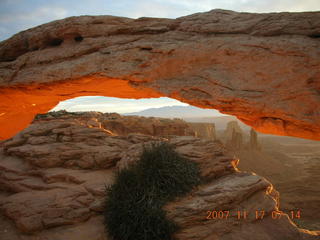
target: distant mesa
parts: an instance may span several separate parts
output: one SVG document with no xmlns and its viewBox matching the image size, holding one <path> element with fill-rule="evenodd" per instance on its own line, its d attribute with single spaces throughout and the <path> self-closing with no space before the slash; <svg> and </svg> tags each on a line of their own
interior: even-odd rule
<svg viewBox="0 0 320 240">
<path fill-rule="evenodd" d="M 261 150 L 261 146 L 258 142 L 258 134 L 252 129 L 250 129 L 250 135 L 248 136 L 247 131 L 243 131 L 238 122 L 236 121 L 231 121 L 227 123 L 227 126 L 222 137 L 224 140 L 225 144 L 228 149 L 237 150 L 247 149 L 252 150 Z"/>
<path fill-rule="evenodd" d="M 147 117 L 132 115 L 122 115 L 115 113 L 87 112 L 68 112 L 64 110 L 59 111 L 56 111 L 45 114 L 38 114 L 35 119 L 35 122 L 50 120 L 70 120 L 75 119 L 90 127 L 97 127 L 102 129 L 112 135 L 117 136 L 125 136 L 131 133 L 145 134 L 148 135 L 164 137 L 177 136 L 194 136 L 215 140 L 215 125 L 212 123 L 189 123 L 179 118 L 172 118 L 174 119 L 159 117 Z"/>
</svg>

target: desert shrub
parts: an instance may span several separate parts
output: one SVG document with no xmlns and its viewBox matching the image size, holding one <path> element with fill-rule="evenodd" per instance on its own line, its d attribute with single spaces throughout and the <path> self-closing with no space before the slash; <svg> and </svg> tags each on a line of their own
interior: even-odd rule
<svg viewBox="0 0 320 240">
<path fill-rule="evenodd" d="M 167 143 L 159 143 L 145 148 L 138 162 L 117 173 L 115 183 L 107 189 L 107 195 L 104 214 L 105 218 L 105 224 L 110 237 L 115 240 L 171 240 L 174 232 L 178 227 L 174 222 L 166 218 L 166 214 L 162 209 L 165 203 L 190 191 L 200 181 L 199 174 L 199 169 L 196 163 L 185 158 L 180 155 Z"/>
</svg>

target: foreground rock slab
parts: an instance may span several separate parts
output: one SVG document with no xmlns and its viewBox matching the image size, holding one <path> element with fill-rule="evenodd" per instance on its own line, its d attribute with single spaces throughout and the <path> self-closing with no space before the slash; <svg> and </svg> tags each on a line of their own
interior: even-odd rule
<svg viewBox="0 0 320 240">
<path fill-rule="evenodd" d="M 286 239 L 298 240 L 305 239 L 319 239 L 319 232 L 300 229 L 290 220 L 287 214 L 279 212 L 279 194 L 267 180 L 252 173 L 240 172 L 236 167 L 239 160 L 229 155 L 227 151 L 220 142 L 188 136 L 173 136 L 165 138 L 133 133 L 123 136 L 115 136 L 99 125 L 84 125 L 83 121 L 66 119 L 60 122 L 54 119 L 36 121 L 22 133 L 14 138 L 0 143 L 0 234 L 2 240 L 55 240 L 59 239 L 78 240 L 92 239 L 97 240 L 107 240 L 108 236 L 103 225 L 102 213 L 106 186 L 113 184 L 115 171 L 128 167 L 132 163 L 138 160 L 144 145 L 160 141 L 167 141 L 174 146 L 177 152 L 199 164 L 200 172 L 204 182 L 187 195 L 167 204 L 165 208 L 167 215 L 181 226 L 175 237 L 179 240 L 214 239 L 220 240 L 243 239 L 281 240 Z M 78 143 L 80 138 L 82 143 L 93 143 L 93 147 L 81 148 L 88 159 L 94 160 L 92 165 L 87 164 L 83 167 L 83 159 L 77 155 L 70 154 L 66 162 L 61 162 L 56 147 L 64 136 L 46 141 L 38 140 L 50 136 L 53 131 L 61 132 L 63 122 L 65 130 L 71 127 L 73 133 L 65 144 L 77 148 L 85 146 Z M 91 151 L 97 144 L 102 150 L 104 146 L 108 151 L 102 153 L 106 159 L 116 155 L 108 164 L 98 164 L 93 156 L 97 153 Z M 208 211 L 220 211 L 230 211 L 229 219 L 208 219 Z M 28 153 L 26 145 L 30 145 L 30 137 L 35 148 L 40 149 L 44 145 L 51 150 L 35 156 L 33 150 Z M 248 212 L 248 217 L 237 219 L 237 211 Z M 255 214 L 256 210 L 264 212 L 264 218 L 256 219 Z M 272 219 L 275 212 L 282 216 L 278 219 Z M 65 155 L 66 150 L 60 152 Z M 87 121 L 93 124 L 92 119 Z"/>
<path fill-rule="evenodd" d="M 9 138 L 29 125 L 36 113 L 45 113 L 51 109 L 60 101 L 79 96 L 96 95 L 127 98 L 145 98 L 167 96 L 200 107 L 217 109 L 224 113 L 234 115 L 258 131 L 271 134 L 292 136 L 320 140 L 320 40 L 320 12 L 252 14 L 221 10 L 214 10 L 175 19 L 145 18 L 134 19 L 108 16 L 92 16 L 72 17 L 42 25 L 17 34 L 0 44 L 0 139 Z"/>
<path fill-rule="evenodd" d="M 4 149 L 7 154 L 13 155 L 24 158 L 32 164 L 42 168 L 63 166 L 70 168 L 92 169 L 107 168 L 115 165 L 127 149 L 130 149 L 132 143 L 140 143 L 152 139 L 150 135 L 159 137 L 178 136 L 192 136 L 199 135 L 204 138 L 215 139 L 214 125 L 203 123 L 191 124 L 179 119 L 150 118 L 134 116 L 122 116 L 115 113 L 83 112 L 71 113 L 64 111 L 59 111 L 42 115 L 38 115 L 32 125 L 28 128 L 22 131 L 11 139 L 3 143 Z M 111 138 L 106 138 L 106 136 L 114 136 Z M 135 135 L 138 133 L 143 135 Z"/>
</svg>

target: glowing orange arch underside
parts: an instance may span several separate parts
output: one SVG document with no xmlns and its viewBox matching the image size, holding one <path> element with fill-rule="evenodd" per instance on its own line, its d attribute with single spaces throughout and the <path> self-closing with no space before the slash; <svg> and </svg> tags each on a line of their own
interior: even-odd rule
<svg viewBox="0 0 320 240">
<path fill-rule="evenodd" d="M 155 98 L 163 96 L 163 95 L 149 88 L 135 88 L 130 85 L 128 81 L 124 80 L 101 77 L 86 77 L 79 79 L 40 84 L 31 84 L 27 86 L 18 86 L 0 89 L 0 102 L 2 103 L 0 107 L 0 124 L 1 128 L 0 135 L 0 140 L 9 138 L 13 136 L 18 132 L 24 129 L 34 119 L 34 115 L 38 113 L 45 113 L 49 111 L 61 101 L 81 96 L 103 96 L 125 98 L 131 98 L 135 99 L 142 98 Z"/>
</svg>

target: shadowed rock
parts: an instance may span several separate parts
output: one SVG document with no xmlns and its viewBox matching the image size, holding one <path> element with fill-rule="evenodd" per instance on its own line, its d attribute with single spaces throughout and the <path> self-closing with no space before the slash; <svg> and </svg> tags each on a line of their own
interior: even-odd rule
<svg viewBox="0 0 320 240">
<path fill-rule="evenodd" d="M 270 182 L 263 178 L 254 174 L 241 172 L 237 169 L 238 159 L 231 156 L 220 142 L 188 136 L 172 136 L 168 139 L 147 135 L 133 133 L 117 136 L 113 135 L 101 127 L 101 123 L 83 115 L 63 118 L 64 116 L 38 119 L 26 129 L 14 138 L 2 143 L 0 147 L 0 217 L 0 232 L 2 240 L 18 240 L 22 238 L 26 240 L 42 240 L 71 239 L 86 240 L 90 238 L 96 240 L 108 240 L 101 216 L 104 207 L 105 187 L 113 183 L 115 172 L 138 160 L 145 145 L 160 141 L 170 142 L 178 153 L 199 164 L 200 174 L 204 181 L 187 195 L 167 204 L 165 208 L 167 215 L 182 227 L 175 233 L 177 240 L 216 239 L 220 240 L 239 239 L 272 239 L 276 240 L 291 239 L 318 239 L 318 233 L 299 229 L 291 221 L 286 214 L 280 213 L 281 219 L 272 219 L 272 214 L 279 210 L 279 195 Z M 230 214 L 229 219 L 207 219 L 208 211 L 229 210 Z M 255 216 L 255 210 L 264 210 L 265 218 L 257 220 Z M 248 211 L 247 219 L 237 219 L 237 211 Z M 89 113 L 88 116 L 97 116 L 97 113 Z"/>
</svg>

